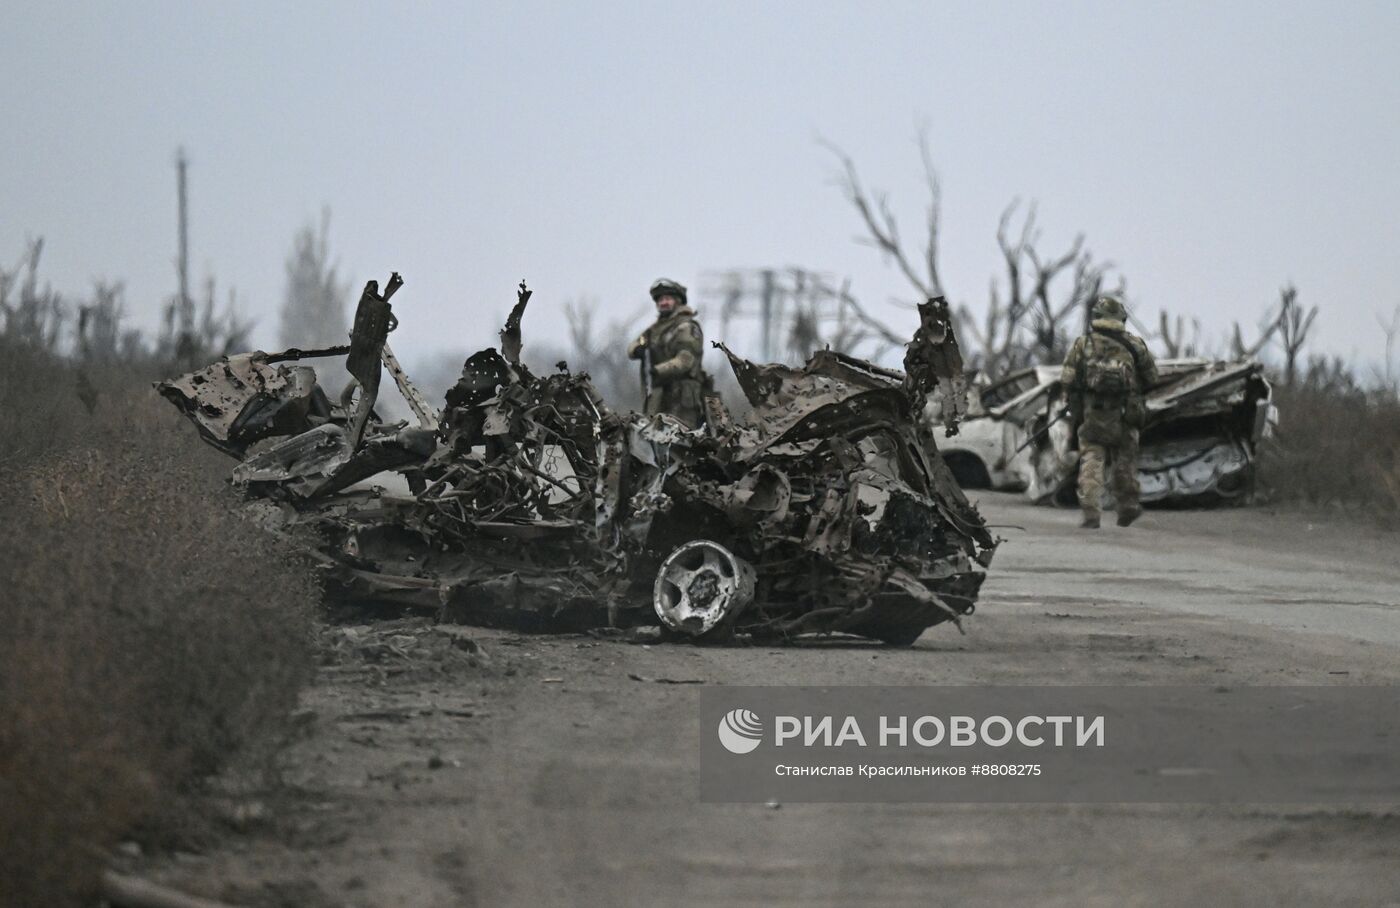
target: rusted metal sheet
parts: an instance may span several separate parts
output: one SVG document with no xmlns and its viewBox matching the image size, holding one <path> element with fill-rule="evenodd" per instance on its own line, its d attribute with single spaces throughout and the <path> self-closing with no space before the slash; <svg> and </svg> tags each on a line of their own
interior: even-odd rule
<svg viewBox="0 0 1400 908">
<path fill-rule="evenodd" d="M 225 358 L 203 369 L 157 384 L 157 390 L 193 421 L 206 441 L 232 456 L 241 456 L 252 442 L 271 436 L 290 434 L 310 428 L 316 416 L 329 413 L 329 403 L 316 385 L 316 373 L 311 367 L 274 364 L 265 353 L 254 351 Z"/>
<path fill-rule="evenodd" d="M 925 395 L 962 377 L 946 306 L 928 303 L 902 373 L 824 350 L 801 367 L 752 363 L 724 349 L 753 409 L 733 419 L 718 398 L 706 403 L 714 418 L 695 431 L 666 416 L 614 413 L 583 374 L 536 375 L 520 361 L 523 315 L 531 293 L 522 285 L 497 349 L 487 348 L 469 357 L 440 414 L 415 405 L 418 428 L 387 422 L 370 411 L 357 438 L 350 402 L 333 406 L 305 375 L 270 365 L 280 354 L 234 358 L 162 385 L 162 392 L 198 424 L 205 439 L 240 460 L 232 477 L 259 506 L 259 517 L 314 545 L 333 594 L 437 610 L 453 620 L 550 630 L 661 624 L 680 636 L 746 634 L 778 640 L 811 632 L 847 632 L 907 644 L 928 626 L 970 614 L 996 543 L 944 464 L 918 414 Z M 256 398 L 272 413 L 307 398 L 319 403 L 297 419 L 263 420 L 255 449 L 228 429 Z M 383 333 L 370 324 L 366 346 L 358 321 L 350 350 L 384 351 Z"/>
</svg>

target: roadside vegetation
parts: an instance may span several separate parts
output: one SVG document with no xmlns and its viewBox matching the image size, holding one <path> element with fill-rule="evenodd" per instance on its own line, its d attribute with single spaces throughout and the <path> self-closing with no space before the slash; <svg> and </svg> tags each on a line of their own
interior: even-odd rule
<svg viewBox="0 0 1400 908">
<path fill-rule="evenodd" d="M 259 774 L 287 732 L 298 694 L 314 670 L 313 627 L 317 594 L 310 570 L 237 512 L 237 501 L 223 483 L 228 463 L 215 452 L 193 442 L 191 429 L 151 390 L 150 379 L 172 368 L 176 344 L 146 346 L 137 335 L 111 332 L 111 344 L 85 346 L 79 323 L 91 331 L 94 301 L 72 306 L 39 286 L 30 277 L 0 274 L 0 482 L 4 501 L 0 532 L 0 571 L 6 582 L 0 601 L 0 906 L 91 905 L 113 848 L 126 838 L 157 845 L 180 843 L 198 831 L 206 779 L 230 766 Z M 197 322 L 179 357 L 215 356 L 222 346 L 221 331 L 200 332 Z"/>
<path fill-rule="evenodd" d="M 1374 516 L 1390 527 L 1400 526 L 1400 403 L 1393 391 L 1329 386 L 1314 378 L 1292 387 L 1285 385 L 1275 389 L 1275 400 L 1282 418 L 1275 438 L 1270 441 L 1260 461 L 1259 486 L 1267 501 L 1321 508 L 1334 512 Z"/>
</svg>

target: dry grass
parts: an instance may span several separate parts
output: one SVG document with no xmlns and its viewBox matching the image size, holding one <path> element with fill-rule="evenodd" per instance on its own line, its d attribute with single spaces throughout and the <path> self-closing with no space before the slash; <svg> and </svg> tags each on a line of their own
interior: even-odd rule
<svg viewBox="0 0 1400 908">
<path fill-rule="evenodd" d="M 316 591 L 307 567 L 286 555 L 272 538 L 242 519 L 219 477 L 228 462 L 196 442 L 193 431 L 143 383 L 115 372 L 101 380 L 98 411 L 91 415 L 76 401 L 74 373 L 58 363 L 37 357 L 27 378 L 13 360 L 0 368 L 0 480 L 4 493 L 0 538 L 0 568 L 7 588 L 0 602 L 0 847 L 0 905 L 88 904 L 107 849 L 140 824 L 157 831 L 177 804 L 209 773 L 277 738 L 313 665 L 311 638 Z"/>
<path fill-rule="evenodd" d="M 66 363 L 52 356 L 0 337 L 0 469 L 38 456 L 48 451 L 61 450 L 75 445 L 88 425 L 80 416 L 87 416 L 77 395 L 78 372 Z M 110 380 L 111 376 L 103 375 L 102 380 Z"/>
<path fill-rule="evenodd" d="M 1385 394 L 1300 387 L 1277 389 L 1276 400 L 1282 418 L 1278 435 L 1265 451 L 1260 462 L 1260 487 L 1271 500 L 1370 514 L 1389 522 L 1400 520 L 1400 402 Z"/>
</svg>

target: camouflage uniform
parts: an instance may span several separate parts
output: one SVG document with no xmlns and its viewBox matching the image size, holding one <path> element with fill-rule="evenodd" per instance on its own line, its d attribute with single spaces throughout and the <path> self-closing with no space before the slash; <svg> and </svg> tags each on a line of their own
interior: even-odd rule
<svg viewBox="0 0 1400 908">
<path fill-rule="evenodd" d="M 1086 528 L 1099 527 L 1105 467 L 1110 466 L 1119 526 L 1128 526 L 1141 512 L 1137 466 L 1139 431 L 1145 419 L 1144 393 L 1158 382 L 1155 360 L 1142 339 L 1125 331 L 1126 312 L 1118 301 L 1107 296 L 1095 304 L 1090 333 L 1075 340 L 1062 369 L 1061 380 L 1069 391 L 1071 410 L 1078 432 L 1080 456 L 1078 494 Z"/>
<path fill-rule="evenodd" d="M 663 314 L 629 347 L 628 356 L 632 359 L 642 359 L 650 354 L 650 390 L 644 403 L 644 412 L 648 414 L 667 413 L 692 428 L 698 427 L 702 420 L 704 384 L 704 372 L 702 368 L 703 334 L 692 309 L 685 305 L 679 305 L 669 313 Z M 673 287 L 679 290 L 678 300 L 684 301 L 684 288 L 670 281 L 659 281 L 653 287 L 653 297 L 659 296 L 658 288 L 664 288 L 665 293 L 674 295 Z"/>
</svg>

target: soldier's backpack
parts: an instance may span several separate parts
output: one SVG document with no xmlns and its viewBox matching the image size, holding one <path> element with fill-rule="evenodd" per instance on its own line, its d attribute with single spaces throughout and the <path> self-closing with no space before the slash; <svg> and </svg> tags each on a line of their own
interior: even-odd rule
<svg viewBox="0 0 1400 908">
<path fill-rule="evenodd" d="M 1100 397 L 1123 397 L 1134 391 L 1134 381 L 1137 368 L 1136 357 L 1130 345 L 1114 338 L 1108 344 L 1092 343 L 1083 368 L 1083 383 L 1086 391 Z"/>
</svg>

